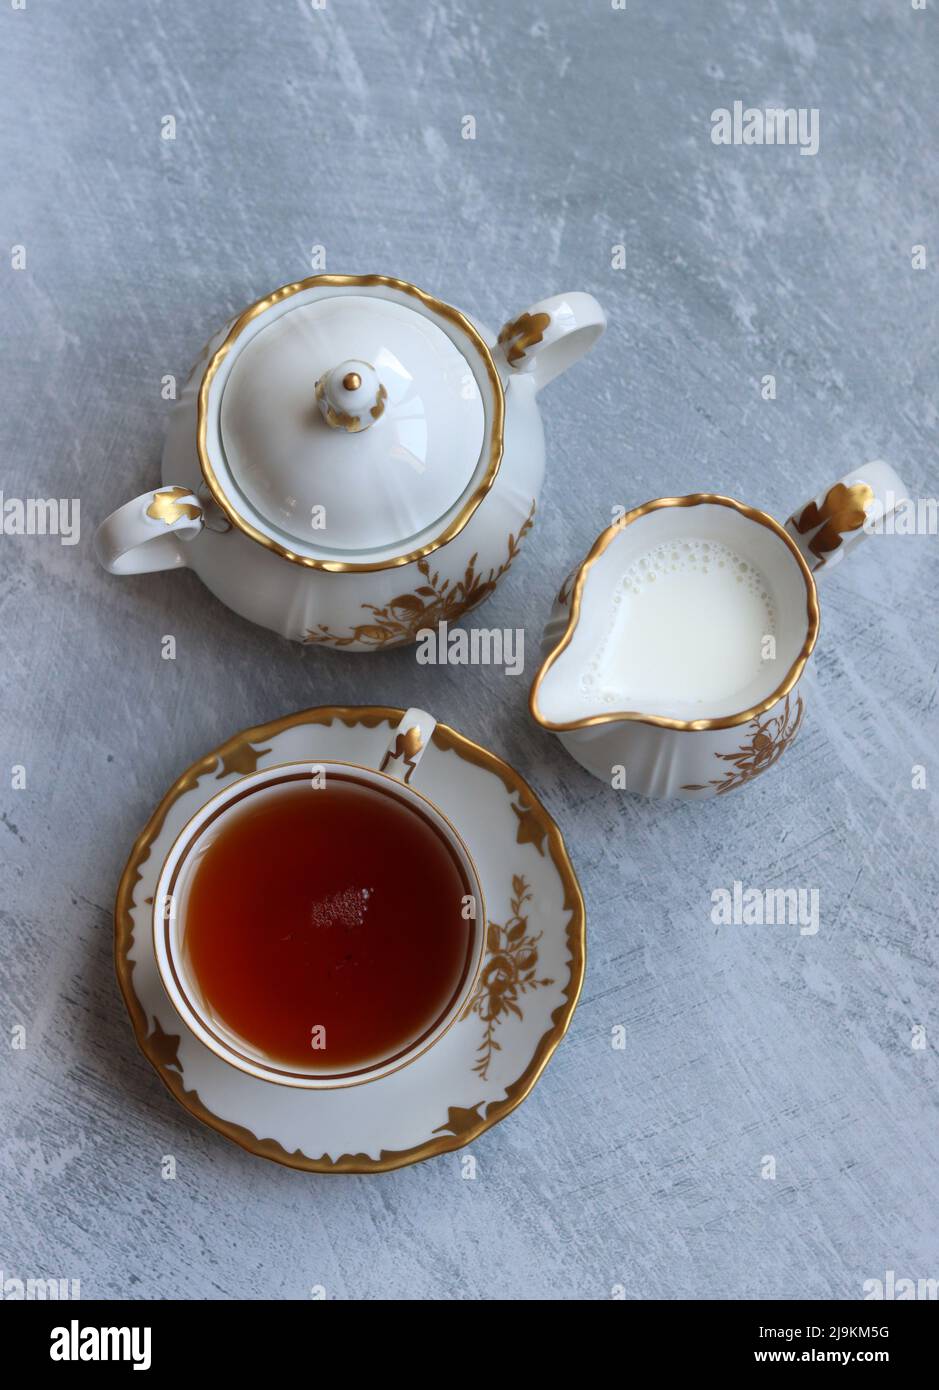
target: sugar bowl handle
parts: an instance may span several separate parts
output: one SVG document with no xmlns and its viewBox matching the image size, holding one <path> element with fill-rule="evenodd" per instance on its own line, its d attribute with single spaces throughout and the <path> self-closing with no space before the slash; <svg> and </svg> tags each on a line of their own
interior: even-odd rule
<svg viewBox="0 0 939 1390">
<path fill-rule="evenodd" d="M 389 742 L 378 770 L 396 778 L 408 784 L 430 741 L 437 722 L 429 713 L 417 708 L 410 708 L 404 714 Z"/>
<path fill-rule="evenodd" d="M 556 296 L 539 301 L 503 326 L 498 337 L 498 345 L 511 372 L 515 374 L 531 374 L 537 392 L 590 349 L 606 327 L 606 315 L 597 300 L 587 293 L 576 292 Z"/>
<path fill-rule="evenodd" d="M 204 523 L 203 509 L 198 499 L 188 488 L 181 486 L 165 486 L 143 494 L 117 509 L 100 524 L 93 540 L 98 560 L 109 573 L 120 575 L 139 574 L 184 567 L 188 563 L 183 542 L 190 542 L 200 534 Z"/>
<path fill-rule="evenodd" d="M 798 546 L 810 569 L 815 573 L 839 563 L 847 552 L 865 536 L 876 530 L 878 525 L 908 494 L 907 488 L 892 467 L 883 461 L 874 461 L 864 465 L 841 479 L 793 513 L 784 526 Z"/>
</svg>

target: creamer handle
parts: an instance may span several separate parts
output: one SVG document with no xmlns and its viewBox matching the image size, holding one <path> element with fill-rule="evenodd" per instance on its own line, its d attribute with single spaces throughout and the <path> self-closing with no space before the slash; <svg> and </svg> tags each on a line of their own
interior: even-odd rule
<svg viewBox="0 0 939 1390">
<path fill-rule="evenodd" d="M 846 552 L 864 537 L 877 529 L 877 524 L 893 511 L 900 500 L 909 497 L 908 490 L 893 468 L 883 461 L 873 461 L 848 474 L 791 515 L 785 525 L 813 572 L 828 569 L 842 560 Z"/>
</svg>

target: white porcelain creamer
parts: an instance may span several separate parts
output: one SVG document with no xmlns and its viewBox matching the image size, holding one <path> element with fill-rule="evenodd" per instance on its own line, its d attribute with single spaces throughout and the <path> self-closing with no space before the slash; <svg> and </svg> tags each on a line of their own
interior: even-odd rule
<svg viewBox="0 0 939 1390">
<path fill-rule="evenodd" d="M 783 526 L 766 513 L 728 497 L 707 493 L 657 499 L 630 511 L 603 532 L 582 564 L 564 581 L 543 636 L 543 659 L 530 691 L 530 712 L 589 771 L 612 786 L 655 798 L 704 798 L 739 788 L 775 764 L 794 739 L 804 716 L 804 698 L 799 683 L 820 629 L 815 574 L 834 565 L 867 533 L 865 522 L 885 516 L 907 493 L 892 467 L 878 460 L 845 477 L 793 514 Z"/>
</svg>

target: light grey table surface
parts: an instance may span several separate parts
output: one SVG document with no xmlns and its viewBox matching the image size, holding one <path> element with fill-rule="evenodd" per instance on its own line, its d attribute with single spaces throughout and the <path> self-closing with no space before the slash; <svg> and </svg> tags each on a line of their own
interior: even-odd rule
<svg viewBox="0 0 939 1390">
<path fill-rule="evenodd" d="M 865 1279 L 939 1276 L 937 1058 L 937 538 L 872 540 L 824 581 L 822 626 L 805 729 L 778 768 L 742 792 L 704 804 L 655 804 L 618 794 L 588 776 L 527 718 L 527 681 L 552 594 L 619 504 L 705 489 L 732 493 L 781 517 L 860 461 L 887 458 L 919 497 L 936 494 L 937 12 L 897 0 L 654 3 L 367 0 L 200 0 L 33 0 L 0 10 L 0 305 L 0 481 L 7 497 L 80 496 L 82 541 L 0 536 L 2 675 L 0 1033 L 26 1026 L 26 1049 L 0 1048 L 0 1264 L 7 1277 L 80 1277 L 83 1297 L 304 1298 L 316 1284 L 336 1298 L 607 1298 L 617 1284 L 631 1297 L 860 1297 Z M 132 839 L 165 788 L 190 762 L 237 729 L 310 704 L 417 702 L 504 756 L 528 777 L 562 827 L 587 900 L 589 957 L 585 990 L 569 1034 L 527 1103 L 473 1146 L 479 1177 L 463 1181 L 457 1154 L 381 1177 L 311 1178 L 247 1156 L 180 1110 L 138 1051 L 112 973 L 112 897 Z M 309 273 L 312 246 L 325 246 L 328 271 L 387 272 L 426 287 L 494 327 L 546 293 L 586 289 L 603 301 L 611 324 L 593 356 L 543 395 L 550 465 L 535 533 L 479 621 L 528 630 L 528 673 L 417 667 L 409 650 L 362 657 L 299 648 L 235 618 L 188 573 L 113 580 L 93 560 L 93 527 L 111 508 L 156 482 L 167 410 L 160 379 L 185 373 L 212 328 L 271 288 Z M 711 111 L 734 103 L 819 108 L 820 151 L 711 144 Z M 732 884 L 818 888 L 821 928 L 714 926 L 710 892 Z M 176 1155 L 178 1179 L 161 1181 L 160 1158 Z M 176 662 L 160 659 L 164 633 L 177 636 Z M 763 375 L 777 377 L 777 399 L 761 399 Z M 11 789 L 12 766 L 27 768 L 26 790 Z M 464 115 L 476 117 L 476 140 L 460 138 Z M 160 138 L 165 115 L 176 117 L 176 141 Z M 13 269 L 11 247 L 26 246 L 26 269 Z"/>
</svg>

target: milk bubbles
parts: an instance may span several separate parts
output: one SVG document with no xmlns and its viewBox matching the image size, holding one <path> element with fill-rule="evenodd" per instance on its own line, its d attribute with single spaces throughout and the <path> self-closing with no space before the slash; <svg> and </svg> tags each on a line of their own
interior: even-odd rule
<svg viewBox="0 0 939 1390">
<path fill-rule="evenodd" d="M 748 560 L 719 541 L 681 538 L 661 543 L 635 558 L 615 585 L 611 597 L 609 618 L 600 643 L 583 671 L 580 685 L 585 699 L 599 708 L 664 714 L 674 705 L 703 707 L 718 704 L 753 685 L 774 661 L 776 617 L 772 593 L 763 574 Z"/>
</svg>

